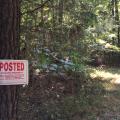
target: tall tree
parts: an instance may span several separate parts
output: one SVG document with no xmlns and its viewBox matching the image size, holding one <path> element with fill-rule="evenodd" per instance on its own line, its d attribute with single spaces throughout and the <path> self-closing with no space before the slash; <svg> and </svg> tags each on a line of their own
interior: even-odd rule
<svg viewBox="0 0 120 120">
<path fill-rule="evenodd" d="M 20 7 L 19 0 L 0 0 L 0 59 L 18 59 L 19 57 L 19 32 L 20 26 L 19 28 L 20 22 Z M 16 120 L 17 118 L 16 112 L 17 110 L 17 93 L 18 87 L 16 86 L 0 86 L 0 120 Z"/>
<path fill-rule="evenodd" d="M 113 0 L 111 1 L 112 11 L 112 15 L 115 22 L 115 24 L 117 27 L 116 31 L 117 35 L 117 41 L 119 48 L 120 46 L 120 26 L 119 21 L 120 23 L 119 19 L 119 15 L 118 2 L 119 4 L 118 0 Z"/>
<path fill-rule="evenodd" d="M 115 0 L 115 17 L 117 28 L 117 33 L 118 45 L 120 48 L 120 26 L 119 21 L 120 23 L 119 18 L 119 13 L 118 4 L 118 0 Z"/>
</svg>

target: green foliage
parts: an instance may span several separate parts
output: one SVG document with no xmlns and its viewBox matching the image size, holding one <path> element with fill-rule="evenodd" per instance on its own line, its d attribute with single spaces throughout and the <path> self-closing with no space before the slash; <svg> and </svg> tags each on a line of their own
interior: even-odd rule
<svg viewBox="0 0 120 120">
<path fill-rule="evenodd" d="M 21 20 L 21 50 L 26 48 L 25 57 L 32 62 L 33 66 L 40 72 L 45 72 L 56 75 L 60 75 L 61 79 L 59 80 L 65 82 L 67 79 L 70 84 L 72 78 L 74 85 L 68 88 L 75 88 L 75 92 L 73 96 L 73 93 L 67 95 L 63 93 L 59 95 L 56 91 L 53 90 L 54 86 L 48 87 L 49 89 L 44 88 L 46 94 L 50 95 L 50 93 L 54 96 L 50 103 L 43 104 L 44 109 L 45 119 L 56 120 L 78 120 L 79 118 L 87 120 L 96 120 L 99 114 L 98 109 L 101 108 L 101 103 L 103 96 L 104 98 L 105 89 L 102 83 L 97 81 L 92 82 L 90 78 L 86 69 L 85 62 L 92 61 L 94 57 L 96 63 L 99 57 L 105 65 L 120 65 L 119 59 L 120 57 L 120 47 L 118 46 L 120 30 L 119 25 L 119 17 L 120 13 L 116 12 L 114 4 L 110 3 L 113 1 L 103 0 L 49 0 L 44 6 L 43 4 L 46 0 L 22 0 L 21 5 L 21 13 L 22 11 Z M 54 77 L 52 77 L 52 81 L 48 84 L 50 85 L 54 81 Z M 120 11 L 120 3 L 118 0 L 118 8 Z M 56 99 L 55 98 L 59 100 L 56 103 L 52 102 Z M 68 79 L 70 77 L 68 80 L 64 75 L 67 75 Z M 43 119 L 41 115 L 39 119 Z M 34 11 L 35 8 L 40 8 L 38 9 Z M 102 77 L 104 76 L 102 73 Z M 39 6 L 43 5 L 42 7 Z"/>
<path fill-rule="evenodd" d="M 69 53 L 69 57 L 65 58 L 58 58 L 60 57 L 56 54 L 58 53 L 52 52 L 48 49 L 41 49 L 39 52 L 37 61 L 36 62 L 38 63 L 33 66 L 36 68 L 41 70 L 39 71 L 52 72 L 64 72 L 69 73 L 77 71 L 79 72 L 83 72 L 85 71 L 85 67 L 83 63 L 81 62 L 83 61 L 77 58 L 81 58 L 77 56 L 79 56 L 79 53 L 73 52 L 72 51 L 70 55 Z"/>
<path fill-rule="evenodd" d="M 78 71 L 84 71 L 84 65 L 85 61 L 89 61 L 90 55 L 96 52 L 101 55 L 110 51 L 119 52 L 119 48 L 117 44 L 118 42 L 118 19 L 119 15 L 114 17 L 117 13 L 113 9 L 117 9 L 110 1 L 106 0 L 79 0 L 73 1 L 63 0 L 62 2 L 58 0 L 57 2 L 56 0 L 48 1 L 44 6 L 40 7 L 46 0 L 38 0 L 34 1 L 30 0 L 26 0 L 21 2 L 22 7 L 21 8 L 22 15 L 21 24 L 21 49 L 25 47 L 26 49 L 26 55 L 29 60 L 37 61 L 37 65 L 39 69 L 42 69 L 46 71 L 54 71 L 58 72 L 62 71 L 66 72 L 71 71 L 71 72 Z M 51 52 L 47 53 L 42 49 L 47 49 Z M 38 9 L 34 11 L 37 7 Z M 118 6 L 119 8 L 119 1 Z M 114 11 L 114 15 L 113 14 Z"/>
</svg>

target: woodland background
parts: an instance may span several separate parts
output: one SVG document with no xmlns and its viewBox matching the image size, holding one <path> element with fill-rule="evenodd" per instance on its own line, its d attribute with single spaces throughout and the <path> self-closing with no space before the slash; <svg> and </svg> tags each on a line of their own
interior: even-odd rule
<svg viewBox="0 0 120 120">
<path fill-rule="evenodd" d="M 21 59 L 28 59 L 30 63 L 30 81 L 29 85 L 21 89 L 20 99 L 19 106 L 19 119 L 22 120 L 80 120 L 109 120 L 120 119 L 120 99 L 120 91 L 119 87 L 120 75 L 120 19 L 120 0 L 33 0 L 21 0 L 21 35 L 20 39 L 21 47 Z"/>
</svg>

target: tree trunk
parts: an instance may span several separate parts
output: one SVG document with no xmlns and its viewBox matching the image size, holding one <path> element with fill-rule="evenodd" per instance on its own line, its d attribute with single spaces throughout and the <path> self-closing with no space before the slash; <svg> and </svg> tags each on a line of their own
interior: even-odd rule
<svg viewBox="0 0 120 120">
<path fill-rule="evenodd" d="M 116 42 L 118 47 L 120 47 L 120 24 L 119 21 L 120 23 L 119 17 L 119 15 L 118 2 L 119 4 L 118 0 L 112 0 L 111 3 L 112 13 L 113 19 L 115 23 L 113 23 L 117 26 L 116 30 L 114 27 L 113 31 L 117 33 L 117 42 Z M 113 40 L 114 42 L 114 39 Z"/>
<path fill-rule="evenodd" d="M 0 0 L 0 59 L 19 59 L 19 35 L 20 17 L 20 9 L 19 0 Z M 0 120 L 16 120 L 17 118 L 16 112 L 17 110 L 17 98 L 18 94 L 17 93 L 18 87 L 14 85 L 15 86 L 0 86 Z"/>
<path fill-rule="evenodd" d="M 117 35 L 118 43 L 118 47 L 120 47 L 120 26 L 119 21 L 120 23 L 119 18 L 119 11 L 118 4 L 118 0 L 115 0 L 115 17 L 117 28 Z"/>
</svg>

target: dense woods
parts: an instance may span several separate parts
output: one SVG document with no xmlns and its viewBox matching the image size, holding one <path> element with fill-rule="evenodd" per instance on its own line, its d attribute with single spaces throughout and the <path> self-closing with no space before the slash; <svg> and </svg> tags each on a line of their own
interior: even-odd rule
<svg viewBox="0 0 120 120">
<path fill-rule="evenodd" d="M 24 1 L 21 3 L 22 7 L 21 10 L 22 14 L 21 27 L 21 48 L 26 56 L 31 60 L 40 63 L 38 67 L 48 68 L 50 64 L 54 64 L 56 58 L 65 62 L 67 59 L 77 66 L 81 65 L 84 62 L 89 62 L 88 59 L 91 59 L 91 56 L 95 56 L 94 54 L 102 59 L 103 63 L 97 63 L 100 64 L 119 64 L 119 30 L 120 32 L 119 25 L 119 1 L 115 0 L 107 1 L 109 0 L 103 0 L 105 1 L 100 0 L 96 1 L 92 0 L 87 1 L 77 0 L 70 1 L 64 0 L 65 1 L 58 0 L 46 1 L 39 0 L 35 1 Z M 109 59 L 114 53 L 115 51 L 116 57 L 112 57 L 116 60 Z M 98 62 L 97 59 L 96 59 L 95 63 Z M 26 49 L 24 52 L 24 48 Z M 47 56 L 44 54 L 48 54 Z"/>
<path fill-rule="evenodd" d="M 19 120 L 105 120 L 110 120 L 119 119 L 120 107 L 119 108 L 120 91 L 119 87 L 120 75 L 120 7 L 120 0 L 19 0 L 0 0 L 0 59 L 24 59 L 29 60 L 29 68 L 30 78 L 28 86 L 24 86 L 19 89 L 19 102 L 16 110 L 17 101 L 18 99 L 17 86 L 0 86 L 0 120 L 16 120 L 16 115 Z"/>
</svg>

